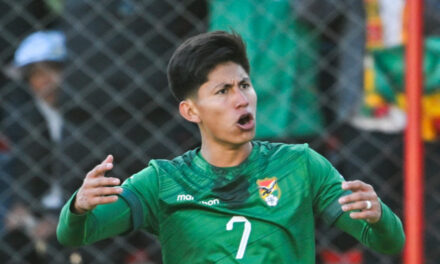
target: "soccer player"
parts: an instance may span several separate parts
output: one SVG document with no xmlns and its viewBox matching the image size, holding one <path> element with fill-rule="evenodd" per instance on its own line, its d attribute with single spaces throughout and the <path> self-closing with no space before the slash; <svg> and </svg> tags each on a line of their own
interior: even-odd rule
<svg viewBox="0 0 440 264">
<path fill-rule="evenodd" d="M 360 181 L 345 181 L 327 160 L 306 145 L 293 145 L 254 141 L 257 97 L 249 76 L 250 68 L 243 41 L 240 36 L 219 31 L 197 35 L 187 40 L 175 51 L 168 65 L 168 80 L 173 93 L 180 102 L 179 111 L 185 119 L 198 125 L 202 140 L 201 147 L 191 150 L 172 160 L 152 160 L 146 168 L 129 178 L 119 187 L 119 179 L 105 176 L 113 167 L 113 158 L 110 154 L 103 161 L 87 174 L 82 185 L 63 208 L 57 231 L 59 241 L 66 245 L 78 246 L 139 229 L 143 229 L 156 235 L 161 243 L 164 263 L 315 263 L 315 247 L 314 226 L 316 217 L 320 217 L 329 225 L 333 225 L 347 232 L 369 247 L 383 253 L 396 254 L 402 250 L 405 238 L 400 220 L 377 196 L 372 186 Z"/>
</svg>

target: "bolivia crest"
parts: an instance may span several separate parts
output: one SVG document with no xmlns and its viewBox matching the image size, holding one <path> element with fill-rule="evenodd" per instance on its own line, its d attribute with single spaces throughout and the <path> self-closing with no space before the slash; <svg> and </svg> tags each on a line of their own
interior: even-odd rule
<svg viewBox="0 0 440 264">
<path fill-rule="evenodd" d="M 260 198 L 266 202 L 268 206 L 272 207 L 277 205 L 280 197 L 281 195 L 281 191 L 278 185 L 276 176 L 271 178 L 266 178 L 261 180 L 257 180 L 257 186 L 258 184 Z"/>
</svg>

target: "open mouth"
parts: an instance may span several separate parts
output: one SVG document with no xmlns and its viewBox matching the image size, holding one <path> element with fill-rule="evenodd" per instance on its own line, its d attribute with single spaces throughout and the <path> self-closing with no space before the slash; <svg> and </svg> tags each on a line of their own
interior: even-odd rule
<svg viewBox="0 0 440 264">
<path fill-rule="evenodd" d="M 246 115 L 242 115 L 239 119 L 238 122 L 240 125 L 244 125 L 250 121 L 252 117 L 251 114 L 244 114 Z"/>
<path fill-rule="evenodd" d="M 241 115 L 237 122 L 239 127 L 242 129 L 247 130 L 253 129 L 254 127 L 254 119 L 252 114 L 248 113 Z"/>
</svg>

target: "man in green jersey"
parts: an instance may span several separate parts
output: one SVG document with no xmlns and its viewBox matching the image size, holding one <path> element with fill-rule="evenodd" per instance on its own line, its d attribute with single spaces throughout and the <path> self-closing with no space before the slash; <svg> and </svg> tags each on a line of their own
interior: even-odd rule
<svg viewBox="0 0 440 264">
<path fill-rule="evenodd" d="M 238 35 L 217 31 L 198 35 L 187 40 L 173 54 L 168 67 L 168 76 L 171 89 L 180 102 L 179 111 L 183 117 L 199 126 L 202 142 L 201 147 L 187 152 L 172 160 L 152 160 L 146 168 L 128 179 L 119 187 L 119 179 L 104 176 L 106 172 L 113 168 L 113 156 L 109 156 L 86 175 L 83 184 L 63 208 L 57 231 L 59 241 L 66 245 L 83 245 L 138 229 L 143 229 L 156 235 L 161 243 L 164 263 L 314 263 L 315 253 L 314 222 L 317 217 L 347 232 L 369 247 L 381 252 L 393 254 L 401 252 L 405 240 L 401 222 L 391 210 L 379 200 L 372 186 L 360 181 L 346 182 L 327 160 L 306 145 L 292 145 L 254 141 L 257 98 L 249 76 L 250 69 L 243 41 Z"/>
</svg>

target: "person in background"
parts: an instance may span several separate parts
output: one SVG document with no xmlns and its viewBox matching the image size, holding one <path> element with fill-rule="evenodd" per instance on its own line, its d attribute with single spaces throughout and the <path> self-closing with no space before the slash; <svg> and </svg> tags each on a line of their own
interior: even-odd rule
<svg viewBox="0 0 440 264">
<path fill-rule="evenodd" d="M 8 186 L 11 178 L 9 163 L 11 156 L 9 145 L 9 141 L 4 134 L 3 122 L 5 121 L 7 114 L 3 107 L 6 102 L 5 100 L 11 92 L 15 94 L 16 87 L 16 83 L 10 81 L 10 79 L 4 71 L 3 66 L 12 60 L 16 48 L 20 42 L 24 37 L 37 30 L 50 29 L 57 27 L 59 20 L 59 13 L 61 10 L 63 0 L 16 0 L 12 1 L 0 1 L 0 25 L 1 29 L 0 38 L 0 63 L 2 68 L 0 71 L 0 233 L 3 229 L 3 222 L 5 214 L 9 207 L 12 192 Z"/>
<path fill-rule="evenodd" d="M 10 169 L 12 178 L 10 183 L 12 194 L 11 208 L 7 213 L 5 224 L 5 233 L 1 240 L 8 246 L 2 247 L 2 260 L 10 260 L 14 263 L 22 263 L 26 261 L 33 263 L 67 263 L 54 237 L 57 215 L 60 208 L 65 201 L 63 192 L 66 188 L 67 180 L 62 178 L 66 169 L 63 165 L 65 161 L 62 146 L 66 131 L 63 118 L 59 108 L 58 99 L 62 80 L 64 63 L 66 58 L 65 36 L 61 31 L 50 31 L 38 31 L 31 34 L 22 41 L 15 52 L 13 62 L 8 72 L 11 77 L 16 79 L 17 87 L 4 98 L 3 107 L 7 114 L 3 119 L 4 132 L 10 144 L 11 150 Z"/>
</svg>

